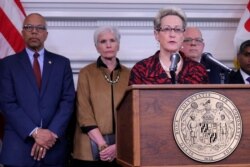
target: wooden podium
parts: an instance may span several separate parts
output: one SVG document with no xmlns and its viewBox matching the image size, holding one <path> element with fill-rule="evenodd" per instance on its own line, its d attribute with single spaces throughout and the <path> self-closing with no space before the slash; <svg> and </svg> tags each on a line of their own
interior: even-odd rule
<svg viewBox="0 0 250 167">
<path fill-rule="evenodd" d="M 125 167 L 141 167 L 194 166 L 216 166 L 225 167 L 229 166 L 240 167 L 250 166 L 250 86 L 238 84 L 234 85 L 212 85 L 209 84 L 205 85 L 134 85 L 129 88 L 122 102 L 118 108 L 117 117 L 117 157 L 118 163 Z M 178 106 L 188 97 L 196 93 L 202 92 L 209 91 L 216 92 L 225 96 L 233 102 L 240 113 L 242 121 L 242 133 L 240 141 L 233 153 L 218 162 L 208 163 L 199 162 L 192 159 L 182 152 L 176 143 L 173 132 L 173 120 Z"/>
</svg>

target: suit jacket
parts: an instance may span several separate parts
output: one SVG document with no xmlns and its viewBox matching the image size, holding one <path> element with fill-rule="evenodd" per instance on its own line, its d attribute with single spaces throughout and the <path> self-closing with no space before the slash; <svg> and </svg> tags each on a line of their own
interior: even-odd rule
<svg viewBox="0 0 250 167">
<path fill-rule="evenodd" d="M 40 162 L 47 164 L 62 164 L 65 156 L 66 150 L 65 130 L 72 113 L 73 109 L 75 94 L 72 72 L 69 59 L 52 53 L 45 50 L 44 57 L 44 63 L 42 77 L 42 84 L 40 92 L 37 86 L 31 63 L 25 50 L 17 54 L 7 57 L 0 61 L 0 108 L 1 108 L 5 118 L 5 126 L 2 151 L 0 155 L 0 163 L 8 165 L 17 165 L 30 166 L 37 163 L 30 155 L 34 140 L 30 135 L 30 134 L 35 127 L 40 127 L 42 121 L 42 128 L 51 130 L 59 136 L 59 138 L 55 145 L 49 150 L 47 152 L 45 158 Z"/>
<path fill-rule="evenodd" d="M 240 70 L 237 70 L 235 73 L 234 71 L 230 73 L 228 81 L 229 84 L 245 84 L 244 80 L 240 72 Z"/>
<path fill-rule="evenodd" d="M 212 62 L 207 60 L 207 62 L 202 56 L 201 60 L 201 64 L 202 64 L 206 67 L 209 79 L 209 83 L 212 84 L 221 84 L 221 74 L 224 75 L 225 79 L 224 77 L 224 83 L 227 83 L 228 81 L 228 77 L 229 73 L 228 72 L 223 70 L 221 67 L 216 64 Z"/>
</svg>

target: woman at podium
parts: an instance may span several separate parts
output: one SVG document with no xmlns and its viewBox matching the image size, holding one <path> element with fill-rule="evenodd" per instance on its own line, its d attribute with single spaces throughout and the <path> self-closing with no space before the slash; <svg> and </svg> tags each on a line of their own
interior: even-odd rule
<svg viewBox="0 0 250 167">
<path fill-rule="evenodd" d="M 197 62 L 195 62 L 185 56 L 180 50 L 182 43 L 184 39 L 184 32 L 187 24 L 186 17 L 185 13 L 181 9 L 177 8 L 161 8 L 154 19 L 154 34 L 155 38 L 159 43 L 160 48 L 154 55 L 147 58 L 136 63 L 132 69 L 129 81 L 129 85 L 136 84 L 177 84 L 203 84 L 208 83 L 208 78 L 206 70 L 204 66 Z"/>
</svg>

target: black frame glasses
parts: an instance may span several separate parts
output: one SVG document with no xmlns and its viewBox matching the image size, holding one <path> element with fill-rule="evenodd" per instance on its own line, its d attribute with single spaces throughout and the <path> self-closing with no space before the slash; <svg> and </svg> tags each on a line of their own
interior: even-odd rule
<svg viewBox="0 0 250 167">
<path fill-rule="evenodd" d="M 183 42 L 191 44 L 193 41 L 200 44 L 203 43 L 204 40 L 201 38 L 185 38 Z"/>
<path fill-rule="evenodd" d="M 24 25 L 23 28 L 24 30 L 30 32 L 34 31 L 34 29 L 38 32 L 42 32 L 46 30 L 47 30 L 46 26 L 40 25 L 36 25 L 38 26 L 28 24 L 26 25 Z"/>
<path fill-rule="evenodd" d="M 165 26 L 167 27 L 160 27 L 158 31 L 165 32 L 165 33 L 169 33 L 173 31 L 174 32 L 178 34 L 182 33 L 186 30 L 184 28 L 176 27 L 173 28 L 169 26 Z"/>
</svg>

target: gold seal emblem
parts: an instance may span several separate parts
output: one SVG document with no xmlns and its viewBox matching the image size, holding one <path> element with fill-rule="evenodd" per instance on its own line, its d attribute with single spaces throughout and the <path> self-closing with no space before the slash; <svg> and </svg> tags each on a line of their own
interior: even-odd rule
<svg viewBox="0 0 250 167">
<path fill-rule="evenodd" d="M 173 129 L 174 135 L 176 142 L 181 150 L 188 156 L 193 159 L 197 161 L 209 163 L 218 161 L 223 159 L 230 155 L 236 148 L 240 140 L 242 132 L 242 122 L 240 114 L 238 110 L 230 99 L 218 93 L 208 91 L 194 94 L 185 99 L 178 108 L 175 114 L 173 122 Z"/>
</svg>

